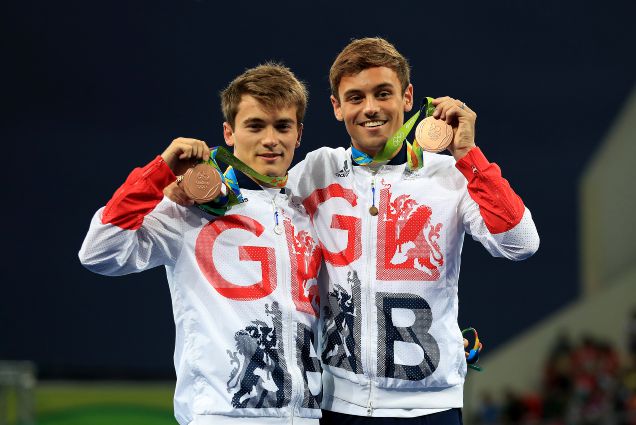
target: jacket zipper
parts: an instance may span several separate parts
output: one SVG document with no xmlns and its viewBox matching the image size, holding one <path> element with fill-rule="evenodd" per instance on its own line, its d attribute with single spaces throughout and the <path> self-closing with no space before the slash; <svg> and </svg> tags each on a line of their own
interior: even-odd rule
<svg viewBox="0 0 636 425">
<path fill-rule="evenodd" d="M 368 290 L 366 291 L 367 299 L 367 314 L 365 314 L 367 333 L 367 339 L 366 360 L 367 365 L 366 368 L 369 381 L 369 393 L 367 409 L 367 416 L 373 416 L 373 406 L 372 401 L 375 370 L 370 347 L 371 335 L 371 315 L 375 313 L 375 304 L 373 301 L 373 288 L 371 284 L 374 280 L 372 275 L 373 265 L 375 257 L 372 253 L 373 241 L 376 237 L 377 227 L 377 221 L 375 232 L 373 226 L 374 222 L 374 216 L 377 219 L 378 215 L 371 216 L 367 219 L 368 227 L 367 235 L 369 235 L 367 246 L 367 283 Z M 375 187 L 377 170 L 370 170 L 372 177 L 371 185 L 373 198 L 375 195 Z"/>
<path fill-rule="evenodd" d="M 292 425 L 294 418 L 295 412 L 299 403 L 298 391 L 296 383 L 300 382 L 297 375 L 297 366 L 294 360 L 295 356 L 294 354 L 295 350 L 294 337 L 295 328 L 293 320 L 293 313 L 295 306 L 292 295 L 291 280 L 287 275 L 288 269 L 292 266 L 287 259 L 289 255 L 287 244 L 281 244 L 281 238 L 286 236 L 284 229 L 284 223 L 280 222 L 284 219 L 279 216 L 276 200 L 278 193 L 271 200 L 275 221 L 275 228 L 283 228 L 279 235 L 275 230 L 274 235 L 277 247 L 281 253 L 281 258 L 280 262 L 282 267 L 278 267 L 281 277 L 281 283 L 285 286 L 285 290 L 287 301 L 287 320 L 288 328 L 286 357 L 287 367 L 291 380 L 290 409 L 290 418 Z M 300 377 L 301 382 L 303 377 Z"/>
</svg>

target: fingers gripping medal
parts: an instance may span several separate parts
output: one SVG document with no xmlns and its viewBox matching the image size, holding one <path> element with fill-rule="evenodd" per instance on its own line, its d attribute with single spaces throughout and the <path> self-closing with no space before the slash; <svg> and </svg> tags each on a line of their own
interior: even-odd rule
<svg viewBox="0 0 636 425">
<path fill-rule="evenodd" d="M 187 170 L 182 179 L 180 179 L 179 184 L 186 193 L 188 197 L 198 204 L 204 204 L 213 200 L 221 193 L 223 185 L 220 173 L 211 165 L 207 163 L 201 163 Z"/>
<path fill-rule="evenodd" d="M 453 138 L 453 128 L 441 119 L 436 119 L 430 115 L 435 108 L 426 108 L 426 117 L 416 126 L 415 137 L 416 141 L 423 150 L 435 153 L 440 152 L 447 148 Z"/>
<path fill-rule="evenodd" d="M 453 137 L 453 131 L 452 127 L 442 120 L 436 119 L 432 117 L 427 117 L 419 123 L 416 129 L 415 137 L 418 144 L 426 151 L 436 153 L 440 152 L 446 149 L 451 142 Z"/>
</svg>

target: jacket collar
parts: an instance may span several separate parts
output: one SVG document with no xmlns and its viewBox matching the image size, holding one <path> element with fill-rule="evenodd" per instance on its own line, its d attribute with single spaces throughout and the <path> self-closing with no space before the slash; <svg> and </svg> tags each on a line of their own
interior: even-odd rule
<svg viewBox="0 0 636 425">
<path fill-rule="evenodd" d="M 403 146 L 405 146 L 404 142 L 401 147 L 399 152 L 390 160 L 385 164 L 388 165 L 401 165 L 407 162 L 407 149 Z M 351 162 L 353 166 L 360 166 L 353 159 L 352 155 L 351 157 Z"/>
<path fill-rule="evenodd" d="M 253 190 L 263 190 L 263 187 L 256 182 L 240 171 L 234 169 L 235 175 L 240 189 Z M 281 188 L 281 193 L 284 193 L 284 188 Z"/>
</svg>

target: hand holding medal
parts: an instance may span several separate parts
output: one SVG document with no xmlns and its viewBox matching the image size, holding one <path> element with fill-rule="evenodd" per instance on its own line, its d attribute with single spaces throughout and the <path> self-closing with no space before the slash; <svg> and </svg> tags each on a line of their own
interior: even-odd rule
<svg viewBox="0 0 636 425">
<path fill-rule="evenodd" d="M 222 192 L 222 180 L 219 172 L 211 166 L 202 162 L 210 157 L 210 148 L 203 141 L 190 138 L 176 138 L 161 155 L 166 163 L 177 177 L 177 184 L 185 193 L 188 198 L 198 204 L 204 204 L 216 198 Z"/>
<path fill-rule="evenodd" d="M 180 137 L 173 140 L 172 142 L 161 155 L 162 158 L 170 168 L 176 176 L 184 174 L 189 168 L 203 160 L 209 158 L 210 153 L 210 149 L 205 142 L 197 139 Z"/>
<path fill-rule="evenodd" d="M 416 130 L 416 138 L 420 146 L 427 151 L 438 152 L 448 148 L 457 161 L 464 156 L 471 148 L 475 147 L 475 131 L 476 113 L 469 108 L 464 102 L 450 97 L 441 97 L 434 99 L 427 98 L 427 118 L 421 122 Z M 418 133 L 418 129 L 421 135 L 422 141 Z"/>
</svg>

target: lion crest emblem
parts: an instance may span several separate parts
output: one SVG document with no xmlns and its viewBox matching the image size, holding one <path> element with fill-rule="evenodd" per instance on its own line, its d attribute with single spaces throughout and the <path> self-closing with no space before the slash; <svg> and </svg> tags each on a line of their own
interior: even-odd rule
<svg viewBox="0 0 636 425">
<path fill-rule="evenodd" d="M 235 350 L 226 350 L 233 367 L 227 385 L 227 392 L 233 393 L 232 404 L 235 408 L 247 408 L 282 407 L 289 402 L 291 388 L 290 379 L 285 362 L 281 337 L 281 313 L 277 303 L 273 302 L 270 310 L 268 303 L 265 306 L 266 314 L 272 318 L 272 325 L 260 320 L 253 320 L 249 325 L 234 334 Z"/>
</svg>

